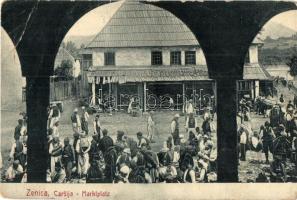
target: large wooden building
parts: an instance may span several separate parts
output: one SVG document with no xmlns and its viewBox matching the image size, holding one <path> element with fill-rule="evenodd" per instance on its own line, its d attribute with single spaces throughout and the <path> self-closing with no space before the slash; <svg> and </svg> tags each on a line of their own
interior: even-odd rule
<svg viewBox="0 0 297 200">
<path fill-rule="evenodd" d="M 133 99 L 139 101 L 140 107 L 145 111 L 151 109 L 164 108 L 181 109 L 187 99 L 193 99 L 195 107 L 198 109 L 215 104 L 216 94 L 216 83 L 209 78 L 206 61 L 202 50 L 197 40 L 193 34 L 185 24 L 171 13 L 165 10 L 155 6 L 132 1 L 125 1 L 105 26 L 86 47 L 82 52 L 82 79 L 86 84 L 86 88 L 89 92 L 91 102 L 95 104 L 104 101 L 110 101 L 113 109 L 125 109 L 133 97 Z M 263 80 L 267 79 L 266 75 L 262 68 L 258 63 L 258 51 L 259 41 L 255 40 L 250 48 L 248 59 L 244 72 L 244 77 L 250 81 L 240 81 L 238 85 L 239 90 L 243 93 L 248 89 L 253 96 L 259 95 L 259 80 Z"/>
</svg>

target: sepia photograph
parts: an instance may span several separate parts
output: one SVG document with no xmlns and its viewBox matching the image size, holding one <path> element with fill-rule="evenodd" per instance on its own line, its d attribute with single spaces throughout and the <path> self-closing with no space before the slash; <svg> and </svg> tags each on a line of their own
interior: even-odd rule
<svg viewBox="0 0 297 200">
<path fill-rule="evenodd" d="M 128 199 L 130 188 L 133 193 L 131 199 L 135 199 L 137 194 L 149 199 L 195 199 L 194 192 L 187 196 L 187 189 L 193 191 L 206 191 L 207 187 L 225 187 L 223 183 L 254 183 L 261 183 L 266 192 L 269 183 L 286 183 L 287 187 L 294 188 L 297 181 L 297 2 L 291 1 L 150 1 L 129 0 L 108 1 L 3 1 L 1 5 L 1 152 L 0 157 L 1 179 L 1 196 L 8 198 L 74 198 L 99 198 Z M 226 193 L 216 199 L 244 199 L 238 192 L 232 198 Z M 287 193 L 282 198 L 297 198 L 296 193 Z M 261 198 L 276 198 L 276 196 L 262 194 Z M 136 191 L 132 187 L 144 188 L 145 192 Z M 149 183 L 151 189 L 142 186 Z M 259 184 L 248 184 L 256 188 Z M 177 191 L 183 191 L 180 197 Z"/>
</svg>

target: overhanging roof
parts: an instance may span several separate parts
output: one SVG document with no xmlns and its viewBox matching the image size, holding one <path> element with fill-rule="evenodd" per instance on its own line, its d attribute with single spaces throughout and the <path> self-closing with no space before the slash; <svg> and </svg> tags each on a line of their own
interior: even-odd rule
<svg viewBox="0 0 297 200">
<path fill-rule="evenodd" d="M 247 63 L 244 67 L 243 79 L 246 80 L 267 80 L 271 79 L 271 77 L 269 73 L 259 64 L 257 63 L 251 63 L 253 64 Z"/>
<path fill-rule="evenodd" d="M 208 75 L 208 70 L 206 65 L 200 65 L 178 66 L 163 66 L 137 66 L 133 67 L 125 66 L 91 66 L 87 72 L 89 78 L 98 77 L 109 77 L 111 82 L 115 83 L 138 82 L 147 82 L 170 81 L 192 81 L 211 80 Z M 254 63 L 256 64 L 246 64 L 244 67 L 244 80 L 269 80 L 271 77 L 268 72 L 259 65 L 260 64 Z"/>
<path fill-rule="evenodd" d="M 207 80 L 211 80 L 208 78 L 208 74 L 206 65 L 197 66 L 158 66 L 136 67 L 91 67 L 88 72 L 88 77 L 111 77 L 111 82 L 125 83 L 128 82 L 144 82 L 167 81 L 190 81 Z"/>
</svg>

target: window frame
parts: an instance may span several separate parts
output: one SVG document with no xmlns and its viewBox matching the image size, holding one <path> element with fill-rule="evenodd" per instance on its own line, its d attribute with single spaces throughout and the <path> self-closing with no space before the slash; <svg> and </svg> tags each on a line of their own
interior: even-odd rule
<svg viewBox="0 0 297 200">
<path fill-rule="evenodd" d="M 163 52 L 160 50 L 153 50 L 155 51 L 151 51 L 151 65 L 157 66 L 158 65 L 163 65 Z M 154 56 L 156 55 L 153 55 L 158 53 L 159 54 L 160 52 L 159 59 L 160 57 L 159 62 L 156 62 L 156 60 Z"/>
<path fill-rule="evenodd" d="M 177 50 L 175 51 L 171 51 L 170 54 L 170 65 L 181 65 L 181 51 Z"/>
<path fill-rule="evenodd" d="M 196 65 L 197 62 L 196 57 L 196 50 L 188 50 L 186 51 L 185 52 L 185 65 Z M 193 53 L 194 62 L 189 62 L 189 55 L 187 54 L 192 53 Z"/>
<path fill-rule="evenodd" d="M 115 56 L 115 52 L 113 51 L 106 51 L 108 52 L 104 52 L 104 66 L 115 66 L 116 64 Z M 112 55 L 112 57 L 110 57 L 108 56 Z M 109 59 L 112 58 L 111 60 Z M 113 62 L 110 62 L 111 61 Z"/>
</svg>

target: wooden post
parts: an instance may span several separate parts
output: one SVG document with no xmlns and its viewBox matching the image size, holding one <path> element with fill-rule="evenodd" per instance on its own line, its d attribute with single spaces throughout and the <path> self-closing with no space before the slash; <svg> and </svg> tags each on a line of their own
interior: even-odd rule
<svg viewBox="0 0 297 200">
<path fill-rule="evenodd" d="M 112 88 L 112 92 L 115 98 L 115 107 L 117 111 L 118 109 L 118 84 L 117 83 L 113 83 Z"/>
<path fill-rule="evenodd" d="M 147 104 L 147 84 L 145 81 L 143 84 L 144 91 L 143 95 L 144 93 L 143 98 L 143 104 L 144 112 L 148 111 L 147 110 L 147 106 L 146 108 Z"/>
<path fill-rule="evenodd" d="M 94 105 L 96 104 L 95 94 L 96 96 L 95 91 L 95 81 L 96 77 L 93 77 L 92 84 L 92 89 L 91 87 L 92 91 L 92 99 L 91 104 Z"/>
<path fill-rule="evenodd" d="M 183 82 L 182 85 L 182 97 L 183 95 L 182 99 L 183 97 L 183 103 L 182 110 L 183 114 L 185 110 L 184 108 L 186 99 L 185 96 L 185 82 Z"/>
</svg>

